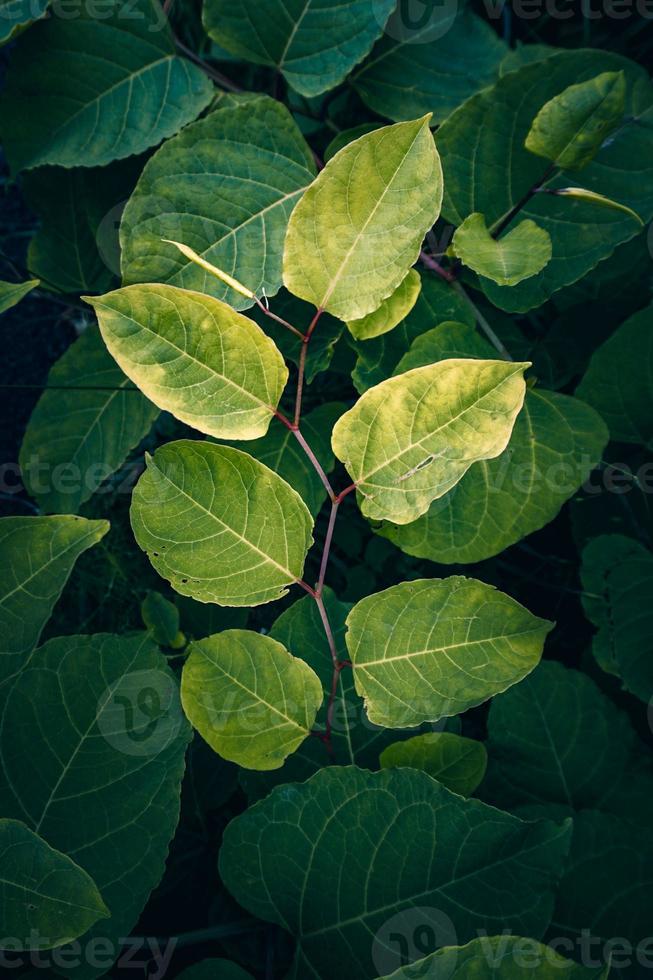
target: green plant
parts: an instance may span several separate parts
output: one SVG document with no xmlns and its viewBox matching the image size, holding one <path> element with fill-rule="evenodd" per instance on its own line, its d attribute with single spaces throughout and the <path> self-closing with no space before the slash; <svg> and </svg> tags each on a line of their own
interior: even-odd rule
<svg viewBox="0 0 653 980">
<path fill-rule="evenodd" d="M 437 13 L 428 36 L 408 36 L 403 3 L 308 4 L 301 14 L 276 3 L 206 1 L 203 19 L 221 66 L 235 60 L 247 92 L 170 29 L 160 7 L 144 0 L 131 21 L 116 2 L 103 20 L 83 9 L 74 27 L 54 15 L 30 27 L 13 54 L 0 119 L 8 160 L 44 220 L 28 250 L 29 282 L 0 284 L 3 309 L 58 290 L 75 296 L 81 334 L 54 365 L 21 442 L 21 474 L 39 513 L 0 520 L 0 764 L 1 944 L 26 967 L 36 951 L 51 971 L 85 979 L 128 968 L 121 951 L 146 910 L 184 894 L 184 861 L 197 887 L 210 854 L 210 872 L 188 943 L 210 941 L 221 959 L 194 957 L 184 977 L 385 977 L 569 977 L 646 976 L 653 792 L 645 709 L 652 695 L 649 519 L 592 492 L 595 474 L 621 474 L 647 506 L 652 404 L 650 290 L 617 296 L 630 273 L 646 280 L 645 224 L 653 217 L 653 94 L 643 68 L 615 53 L 507 45 L 470 9 Z M 121 285 L 107 266 L 106 225 L 123 193 L 128 198 L 120 224 Z M 546 528 L 552 542 L 571 513 L 581 563 L 564 529 L 562 554 L 542 558 L 529 536 Z M 456 80 L 443 55 L 444 37 L 481 69 Z M 112 31 L 124 43 L 125 60 L 103 68 Z M 571 637 L 556 595 L 572 597 Z M 596 331 L 574 322 L 592 305 Z M 265 936 L 265 960 L 243 937 Z M 64 212 L 55 197 L 66 188 L 76 203 Z M 29 79 L 24 65 L 43 52 Z M 574 648 L 590 640 L 593 658 Z"/>
</svg>

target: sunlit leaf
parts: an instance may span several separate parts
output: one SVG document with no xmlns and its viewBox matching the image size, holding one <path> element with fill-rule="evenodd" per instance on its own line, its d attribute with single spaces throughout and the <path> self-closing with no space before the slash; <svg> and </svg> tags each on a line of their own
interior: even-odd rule
<svg viewBox="0 0 653 980">
<path fill-rule="evenodd" d="M 421 279 L 416 270 L 411 269 L 393 293 L 382 302 L 379 308 L 361 319 L 352 320 L 347 323 L 348 329 L 357 340 L 365 340 L 380 336 L 390 331 L 408 315 L 415 305 L 421 289 Z"/>
<path fill-rule="evenodd" d="M 19 283 L 0 281 L 0 313 L 4 313 L 9 309 L 18 304 L 28 293 L 39 285 L 38 278 Z"/>
<path fill-rule="evenodd" d="M 454 234 L 452 248 L 463 263 L 483 277 L 488 278 L 500 285 L 514 285 L 540 272 L 550 260 L 552 252 L 550 234 L 529 219 L 522 221 L 500 238 L 496 239 L 489 233 L 483 214 L 475 213 L 468 216 Z"/>
</svg>

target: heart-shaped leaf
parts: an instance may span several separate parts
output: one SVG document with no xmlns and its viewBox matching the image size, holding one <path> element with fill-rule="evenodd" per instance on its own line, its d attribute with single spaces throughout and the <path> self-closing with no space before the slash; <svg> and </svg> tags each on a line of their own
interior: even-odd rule
<svg viewBox="0 0 653 980">
<path fill-rule="evenodd" d="M 552 251 L 550 234 L 529 219 L 523 220 L 499 239 L 493 238 L 487 228 L 484 216 L 478 212 L 468 216 L 454 234 L 452 246 L 455 253 L 463 263 L 483 277 L 488 278 L 500 285 L 514 285 L 540 272 L 551 259 Z"/>
</svg>

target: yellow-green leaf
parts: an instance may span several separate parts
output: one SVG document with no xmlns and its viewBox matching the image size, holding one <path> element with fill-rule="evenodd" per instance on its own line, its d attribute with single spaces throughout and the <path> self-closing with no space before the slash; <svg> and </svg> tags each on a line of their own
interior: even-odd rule
<svg viewBox="0 0 653 980">
<path fill-rule="evenodd" d="M 470 796 L 481 782 L 485 774 L 487 763 L 487 753 L 483 743 L 451 732 L 429 732 L 403 741 L 390 744 L 380 755 L 381 768 L 406 767 L 422 770 L 443 784 L 446 788 L 463 796 Z"/>
<path fill-rule="evenodd" d="M 366 316 L 359 319 L 348 321 L 347 326 L 352 335 L 358 340 L 365 340 L 380 336 L 390 331 L 402 321 L 411 311 L 417 301 L 421 288 L 421 279 L 416 270 L 411 269 L 393 293 L 381 303 L 380 307 Z"/>
<path fill-rule="evenodd" d="M 452 244 L 454 252 L 466 265 L 481 276 L 488 278 L 501 285 L 514 285 L 540 272 L 550 260 L 553 253 L 550 234 L 530 219 L 523 220 L 499 239 L 494 239 L 487 228 L 484 215 L 480 213 L 473 213 L 467 217 L 455 232 Z"/>
<path fill-rule="evenodd" d="M 211 296 L 164 284 L 144 284 L 125 287 L 98 297 L 85 297 L 97 312 L 102 335 L 109 350 L 123 371 L 153 403 L 199 431 L 224 439 L 254 439 L 265 435 L 288 377 L 287 368 L 276 346 L 252 320 Z"/>
<path fill-rule="evenodd" d="M 454 358 L 411 370 L 369 389 L 335 425 L 332 436 L 334 454 L 344 463 L 362 498 L 361 509 L 370 519 L 386 519 L 398 524 L 409 524 L 426 511 L 433 500 L 442 496 L 456 484 L 475 461 L 497 457 L 508 443 L 516 417 L 522 406 L 525 393 L 524 371 L 529 364 Z"/>
<path fill-rule="evenodd" d="M 246 630 L 232 629 L 193 643 L 182 673 L 181 698 L 186 715 L 205 740 L 219 755 L 248 769 L 270 770 L 279 768 L 309 735 L 323 698 L 322 686 L 316 674 L 303 660 L 293 657 L 283 645 L 270 637 Z"/>
<path fill-rule="evenodd" d="M 378 129 L 350 143 L 330 160 L 306 192 L 293 212 L 289 223 L 284 254 L 284 284 L 296 295 L 344 320 L 358 319 L 372 312 L 395 291 L 418 256 L 424 235 L 438 217 L 442 199 L 442 173 L 427 117 Z"/>
</svg>

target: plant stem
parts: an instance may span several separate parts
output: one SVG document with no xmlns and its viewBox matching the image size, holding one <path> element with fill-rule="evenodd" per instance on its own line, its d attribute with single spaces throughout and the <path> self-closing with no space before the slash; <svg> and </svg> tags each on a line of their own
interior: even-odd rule
<svg viewBox="0 0 653 980">
<path fill-rule="evenodd" d="M 336 495 L 320 463 L 300 430 L 291 424 L 290 429 L 307 456 L 324 486 L 330 499 L 332 502 L 336 499 Z"/>
<path fill-rule="evenodd" d="M 309 342 L 319 319 L 323 312 L 323 307 L 318 307 L 314 316 L 302 340 L 302 345 L 299 363 L 297 388 L 294 419 L 294 425 L 298 428 L 301 416 L 302 399 L 304 382 L 305 366 Z"/>
<path fill-rule="evenodd" d="M 434 258 L 424 251 L 420 251 L 420 259 L 426 267 L 435 272 L 449 284 L 453 284 L 456 279 L 455 273 L 442 267 Z"/>
<path fill-rule="evenodd" d="M 555 163 L 551 163 L 543 175 L 522 197 L 507 213 L 490 227 L 489 231 L 492 237 L 496 239 L 522 209 L 541 188 L 554 174 L 558 169 Z"/>
<path fill-rule="evenodd" d="M 513 360 L 509 352 L 486 319 L 468 294 L 464 289 L 461 284 L 456 282 L 452 284 L 457 293 L 461 296 L 474 312 L 478 324 L 489 340 L 503 359 L 510 361 Z"/>
<path fill-rule="evenodd" d="M 317 595 L 321 596 L 323 591 L 325 576 L 327 567 L 335 523 L 336 521 L 340 500 L 337 498 L 332 500 L 328 526 L 322 555 L 318 580 L 316 587 L 316 591 Z"/>
<path fill-rule="evenodd" d="M 229 78 L 206 63 L 202 58 L 175 36 L 174 40 L 177 47 L 186 57 L 201 68 L 204 73 L 223 89 L 233 93 L 238 93 L 243 92 L 241 88 Z"/>
<path fill-rule="evenodd" d="M 254 301 L 263 313 L 270 318 L 288 329 L 303 341 L 306 335 L 287 321 L 271 311 L 258 297 L 254 297 Z"/>
</svg>

